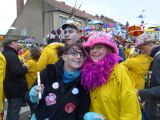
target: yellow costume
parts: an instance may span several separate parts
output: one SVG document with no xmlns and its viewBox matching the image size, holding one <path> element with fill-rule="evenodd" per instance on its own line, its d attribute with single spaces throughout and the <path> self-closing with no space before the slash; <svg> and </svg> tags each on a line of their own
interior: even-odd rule
<svg viewBox="0 0 160 120">
<path fill-rule="evenodd" d="M 3 90 L 3 83 L 5 76 L 5 74 L 6 62 L 5 58 L 1 52 L 0 53 L 0 113 L 2 112 L 3 112 L 3 93 L 4 95 Z M 2 119 L 1 113 L 0 115 L 0 120 L 2 120 Z"/>
<path fill-rule="evenodd" d="M 125 61 L 120 64 L 122 64 L 127 67 L 129 72 L 128 72 L 133 84 L 134 88 L 139 89 L 143 89 L 144 87 L 144 82 L 145 84 L 144 78 L 146 74 L 153 59 L 152 57 L 144 55 L 145 54 L 141 54 L 139 55 L 138 55 L 133 58 L 129 58 Z"/>
<path fill-rule="evenodd" d="M 94 90 L 91 90 L 90 95 L 91 99 L 91 103 L 90 110 L 91 111 L 98 113 L 102 115 L 108 120 L 140 120 L 142 119 L 141 116 L 140 106 L 138 100 L 135 90 L 132 85 L 131 81 L 128 75 L 127 70 L 123 65 L 116 65 L 112 72 L 111 73 L 108 82 L 99 87 Z"/>
<path fill-rule="evenodd" d="M 38 71 L 42 71 L 47 65 L 48 64 L 52 64 L 56 63 L 58 59 L 57 50 L 56 49 L 61 46 L 64 46 L 64 44 L 60 43 L 52 43 L 50 44 L 43 49 L 40 57 L 37 63 L 37 69 Z"/>
</svg>

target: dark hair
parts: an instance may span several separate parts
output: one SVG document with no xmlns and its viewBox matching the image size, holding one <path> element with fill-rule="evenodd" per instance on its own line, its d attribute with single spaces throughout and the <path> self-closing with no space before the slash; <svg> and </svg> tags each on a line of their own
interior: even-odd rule
<svg viewBox="0 0 160 120">
<path fill-rule="evenodd" d="M 68 52 L 68 50 L 72 49 L 71 48 L 75 49 L 75 47 L 76 47 L 83 52 L 84 52 L 84 50 L 81 44 L 79 43 L 74 43 L 71 45 L 66 45 L 64 48 L 64 53 L 63 51 L 64 54 Z"/>
<path fill-rule="evenodd" d="M 61 29 L 59 27 L 56 31 L 59 36 L 61 33 Z"/>
<path fill-rule="evenodd" d="M 71 45 L 66 45 L 65 47 L 59 46 L 61 47 L 57 47 L 57 53 L 58 57 L 59 57 L 68 52 L 68 50 L 72 49 L 71 48 L 75 49 L 75 47 L 76 47 L 82 51 L 83 53 L 84 51 L 84 50 L 81 44 L 77 43 L 75 43 Z"/>
<path fill-rule="evenodd" d="M 64 51 L 64 47 L 62 46 L 60 46 L 56 48 L 58 57 L 61 57 L 62 56 Z"/>
<path fill-rule="evenodd" d="M 34 47 L 30 49 L 31 56 L 33 60 L 38 61 L 39 57 L 40 57 L 41 53 L 40 49 L 38 47 Z"/>
</svg>

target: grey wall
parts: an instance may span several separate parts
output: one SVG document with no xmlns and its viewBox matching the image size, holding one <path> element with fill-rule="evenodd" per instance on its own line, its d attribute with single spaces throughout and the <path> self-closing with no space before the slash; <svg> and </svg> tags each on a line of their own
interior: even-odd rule
<svg viewBox="0 0 160 120">
<path fill-rule="evenodd" d="M 43 37 L 42 32 L 42 1 L 40 0 L 28 0 L 28 4 L 27 2 L 22 12 L 16 19 L 12 25 L 13 26 L 17 28 L 16 30 L 9 30 L 8 34 L 11 35 L 22 35 L 22 32 L 23 34 L 25 29 L 27 34 L 27 36 L 34 36 L 38 41 L 38 42 L 42 40 Z"/>
<path fill-rule="evenodd" d="M 42 43 L 43 41 L 43 39 L 51 30 L 56 29 L 62 26 L 59 26 L 59 16 L 69 16 L 68 14 L 58 11 L 54 12 L 54 9 L 55 7 L 45 2 L 44 4 L 43 1 L 44 0 L 28 0 L 28 1 L 25 5 L 23 10 L 19 16 L 17 17 L 12 25 L 14 27 L 18 29 L 13 30 L 9 30 L 7 34 L 10 35 L 24 35 L 31 36 L 35 37 L 38 43 Z M 82 26 L 85 26 L 86 24 L 84 20 L 80 18 L 77 17 L 75 18 L 81 21 L 82 21 Z M 42 19 L 43 21 L 42 16 L 44 15 L 44 23 L 43 25 Z M 42 14 L 43 4 L 44 6 L 43 15 Z M 44 29 L 43 26 L 44 25 Z M 44 33 L 44 37 L 43 36 Z"/>
</svg>

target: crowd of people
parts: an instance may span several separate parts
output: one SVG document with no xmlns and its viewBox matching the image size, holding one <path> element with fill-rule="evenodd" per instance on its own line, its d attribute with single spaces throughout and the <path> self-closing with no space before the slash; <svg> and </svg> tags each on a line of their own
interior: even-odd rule
<svg viewBox="0 0 160 120">
<path fill-rule="evenodd" d="M 63 24 L 62 29 L 65 35 L 63 39 L 60 37 L 61 31 L 60 29 L 51 31 L 47 36 L 46 41 L 47 44 L 43 47 L 30 45 L 30 48 L 23 48 L 18 45 L 17 39 L 5 39 L 3 42 L 3 49 L 0 53 L 0 90 L 1 88 L 0 97 L 0 112 L 3 113 L 3 101 L 6 97 L 8 103 L 6 120 L 19 120 L 19 114 L 22 106 L 26 103 L 29 105 L 31 113 L 30 120 L 160 120 L 160 96 L 159 92 L 160 86 L 160 73 L 159 75 L 160 67 L 160 47 L 157 43 L 156 39 L 152 34 L 144 33 L 138 36 L 134 41 L 122 43 L 114 36 L 109 33 L 102 31 L 92 31 L 86 36 L 82 37 L 81 32 L 76 21 Z M 0 119 L 3 119 L 3 114 L 1 114 Z"/>
</svg>

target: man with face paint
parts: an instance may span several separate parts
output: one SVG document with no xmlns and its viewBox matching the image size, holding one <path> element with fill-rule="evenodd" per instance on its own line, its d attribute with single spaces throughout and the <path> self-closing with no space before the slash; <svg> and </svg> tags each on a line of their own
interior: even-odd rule
<svg viewBox="0 0 160 120">
<path fill-rule="evenodd" d="M 42 71 L 48 64 L 53 64 L 57 62 L 59 58 L 57 53 L 57 49 L 59 49 L 65 45 L 61 43 L 60 44 L 60 40 L 58 36 L 58 35 L 55 30 L 52 30 L 47 36 L 46 38 L 47 46 L 43 49 L 39 59 L 38 58 L 37 65 L 37 69 L 38 71 Z"/>
<path fill-rule="evenodd" d="M 64 24 L 62 26 L 63 31 L 64 29 L 65 37 L 65 42 L 64 40 L 66 46 L 67 45 L 72 45 L 72 44 L 77 42 L 80 38 L 80 30 L 79 32 L 78 27 L 81 25 L 79 23 L 74 21 L 75 20 L 69 20 Z"/>
</svg>

